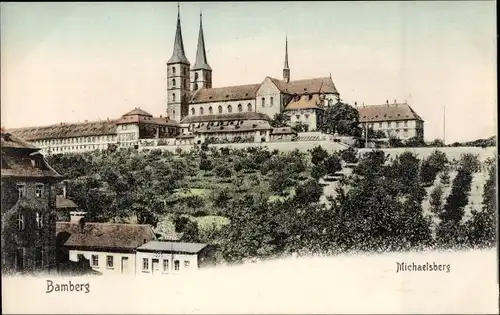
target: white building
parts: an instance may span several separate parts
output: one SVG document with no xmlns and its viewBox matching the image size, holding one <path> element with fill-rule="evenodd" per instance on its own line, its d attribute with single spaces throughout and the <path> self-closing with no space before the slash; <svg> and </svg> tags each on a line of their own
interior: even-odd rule
<svg viewBox="0 0 500 315">
<path fill-rule="evenodd" d="M 136 253 L 136 258 L 137 274 L 154 276 L 167 275 L 189 272 L 197 270 L 202 259 L 201 254 L 207 248 L 207 244 L 173 242 L 151 241 L 137 248 Z"/>
</svg>

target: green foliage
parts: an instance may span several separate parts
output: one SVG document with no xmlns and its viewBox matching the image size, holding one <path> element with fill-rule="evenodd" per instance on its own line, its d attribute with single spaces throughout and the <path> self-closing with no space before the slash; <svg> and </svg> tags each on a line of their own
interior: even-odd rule
<svg viewBox="0 0 500 315">
<path fill-rule="evenodd" d="M 458 167 L 463 169 L 465 171 L 470 173 L 474 173 L 478 172 L 481 168 L 481 164 L 479 160 L 478 155 L 475 155 L 470 153 L 466 153 L 461 155 L 461 159 L 459 161 Z"/>
<path fill-rule="evenodd" d="M 325 108 L 323 119 L 323 123 L 320 129 L 323 132 L 331 134 L 337 133 L 340 135 L 361 137 L 361 129 L 359 126 L 359 115 L 358 110 L 354 107 L 348 104 L 339 102 L 333 106 Z"/>
<path fill-rule="evenodd" d="M 392 136 L 390 136 L 389 139 L 389 146 L 392 148 L 404 147 L 404 146 L 403 142 L 399 138 Z"/>
<path fill-rule="evenodd" d="M 443 197 L 443 193 L 444 195 L 443 189 L 441 185 L 437 185 L 432 191 L 430 195 L 430 199 L 429 201 L 431 208 L 432 213 L 439 217 L 442 215 Z"/>
<path fill-rule="evenodd" d="M 440 139 L 436 139 L 432 141 L 428 144 L 428 146 L 435 147 L 444 147 L 446 146 L 444 142 L 442 142 L 444 141 Z"/>
<path fill-rule="evenodd" d="M 310 180 L 302 184 L 297 186 L 295 190 L 295 194 L 294 199 L 296 203 L 300 204 L 304 204 L 317 203 L 323 193 L 323 187 L 315 180 Z"/>
<path fill-rule="evenodd" d="M 310 149 L 311 161 L 314 165 L 318 165 L 322 163 L 329 155 L 327 151 L 320 146 L 316 146 L 311 151 Z"/>
<path fill-rule="evenodd" d="M 356 163 L 358 162 L 358 158 L 357 153 L 355 149 L 351 147 L 350 147 L 347 149 L 343 150 L 340 152 L 340 156 L 343 161 L 347 163 Z"/>
<path fill-rule="evenodd" d="M 271 121 L 270 120 L 270 125 L 274 128 L 276 128 L 285 127 L 289 125 L 287 116 L 282 112 L 276 114 L 275 115 Z"/>
<path fill-rule="evenodd" d="M 443 152 L 435 150 L 432 154 L 422 161 L 421 169 L 420 174 L 420 178 L 425 186 L 431 186 L 433 183 L 438 173 L 444 171 L 447 166 L 449 162 L 446 156 Z"/>
<path fill-rule="evenodd" d="M 341 160 L 338 156 L 338 155 L 334 153 L 329 156 L 324 160 L 323 164 L 325 168 L 328 175 L 333 175 L 343 169 L 342 168 Z"/>
<path fill-rule="evenodd" d="M 231 177 L 232 173 L 231 169 L 226 165 L 219 165 L 214 168 L 214 173 L 218 176 L 222 178 L 226 178 Z"/>
</svg>

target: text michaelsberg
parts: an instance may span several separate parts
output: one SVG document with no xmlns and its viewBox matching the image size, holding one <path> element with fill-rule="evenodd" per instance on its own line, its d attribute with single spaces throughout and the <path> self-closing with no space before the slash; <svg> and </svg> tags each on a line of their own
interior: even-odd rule
<svg viewBox="0 0 500 315">
<path fill-rule="evenodd" d="M 90 292 L 90 283 L 79 283 L 75 284 L 70 280 L 66 283 L 54 283 L 54 281 L 50 280 L 46 280 L 46 286 L 47 284 L 46 293 L 59 292 L 83 292 L 86 294 Z"/>
</svg>

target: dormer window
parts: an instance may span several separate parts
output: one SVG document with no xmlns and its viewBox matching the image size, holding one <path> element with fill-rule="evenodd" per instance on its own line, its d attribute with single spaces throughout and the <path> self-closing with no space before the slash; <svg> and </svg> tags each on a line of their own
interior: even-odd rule
<svg viewBox="0 0 500 315">
<path fill-rule="evenodd" d="M 218 112 L 221 113 L 223 112 L 222 106 L 219 106 L 218 108 Z"/>
<path fill-rule="evenodd" d="M 35 194 L 37 198 L 41 198 L 43 196 L 44 190 L 44 184 L 36 184 L 35 189 Z"/>
<path fill-rule="evenodd" d="M 18 196 L 19 198 L 23 198 L 26 194 L 26 189 L 25 184 L 17 184 Z"/>
</svg>

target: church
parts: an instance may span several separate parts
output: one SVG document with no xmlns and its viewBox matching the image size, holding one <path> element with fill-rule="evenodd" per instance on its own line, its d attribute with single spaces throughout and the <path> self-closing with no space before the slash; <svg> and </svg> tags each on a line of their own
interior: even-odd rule
<svg viewBox="0 0 500 315">
<path fill-rule="evenodd" d="M 182 34 L 180 13 L 178 9 L 177 23 L 172 56 L 167 62 L 166 97 L 167 117 L 180 123 L 181 133 L 184 137 L 193 137 L 202 142 L 211 137 L 230 139 L 236 137 L 254 137 L 256 142 L 267 141 L 280 131 L 272 129 L 269 122 L 276 114 L 284 113 L 292 125 L 301 124 L 306 131 L 316 131 L 321 123 L 323 108 L 333 104 L 339 98 L 339 94 L 333 82 L 331 77 L 327 77 L 297 80 L 291 80 L 291 72 L 288 61 L 288 40 L 285 41 L 285 54 L 282 80 L 267 76 L 261 83 L 224 87 L 212 87 L 213 71 L 207 59 L 201 13 L 196 58 L 192 66 L 185 54 Z"/>
</svg>

